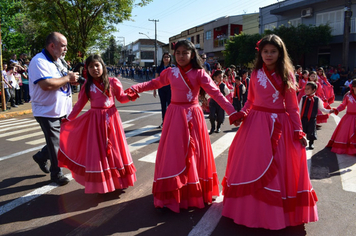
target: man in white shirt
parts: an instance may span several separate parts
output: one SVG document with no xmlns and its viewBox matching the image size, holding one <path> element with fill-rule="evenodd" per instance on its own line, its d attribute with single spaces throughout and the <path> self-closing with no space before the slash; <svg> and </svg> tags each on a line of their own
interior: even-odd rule
<svg viewBox="0 0 356 236">
<path fill-rule="evenodd" d="M 61 170 L 58 166 L 58 161 L 57 156 L 59 145 L 60 121 L 69 114 L 72 108 L 71 83 L 76 83 L 78 78 L 78 72 L 66 72 L 59 66 L 61 54 L 67 50 L 67 40 L 64 35 L 57 32 L 53 32 L 47 36 L 46 41 L 45 48 L 32 59 L 29 66 L 29 85 L 33 114 L 37 121 L 40 125 L 46 139 L 46 145 L 37 153 L 32 157 L 44 173 L 51 173 L 51 180 L 61 186 L 68 183 L 69 179 L 64 176 Z M 47 161 L 49 158 L 51 165 L 48 170 Z"/>
</svg>

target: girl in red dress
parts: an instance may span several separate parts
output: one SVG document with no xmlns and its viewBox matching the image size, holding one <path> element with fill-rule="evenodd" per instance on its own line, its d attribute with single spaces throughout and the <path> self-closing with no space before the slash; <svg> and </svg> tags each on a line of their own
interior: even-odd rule
<svg viewBox="0 0 356 236">
<path fill-rule="evenodd" d="M 333 86 L 330 84 L 325 74 L 323 67 L 319 67 L 317 71 L 318 81 L 321 83 L 322 87 L 323 90 L 329 104 L 331 104 L 334 102 L 335 98 Z"/>
<path fill-rule="evenodd" d="M 347 108 L 346 114 L 343 116 L 335 130 L 327 146 L 327 147 L 331 147 L 331 151 L 335 153 L 341 154 L 356 155 L 356 78 L 352 82 L 350 91 L 346 93 L 341 104 L 334 110 L 336 115 L 340 112 Z"/>
<path fill-rule="evenodd" d="M 175 45 L 174 57 L 178 67 L 168 68 L 161 72 L 160 76 L 150 81 L 134 85 L 126 91 L 130 94 L 135 95 L 144 91 L 156 89 L 169 84 L 171 85 L 172 96 L 170 105 L 168 107 L 163 125 L 161 138 L 159 143 L 155 165 L 155 169 L 153 187 L 154 205 L 158 208 L 166 207 L 175 212 L 179 212 L 181 208 L 195 207 L 202 208 L 208 203 L 212 203 L 213 196 L 219 196 L 218 178 L 210 140 L 206 124 L 203 113 L 198 101 L 200 90 L 202 88 L 228 113 L 231 125 L 235 119 L 236 112 L 234 108 L 222 94 L 217 86 L 203 68 L 201 59 L 193 43 L 187 40 L 179 40 Z"/>
<path fill-rule="evenodd" d="M 116 78 L 108 78 L 106 67 L 100 56 L 96 55 L 92 55 L 86 61 L 86 66 L 88 70 L 88 78 L 79 94 L 78 100 L 69 116 L 61 125 L 60 140 L 60 147 L 58 156 L 59 162 L 59 166 L 67 168 L 71 170 L 73 177 L 77 182 L 85 187 L 85 193 L 106 193 L 132 186 L 136 180 L 136 170 L 130 154 L 120 116 L 115 106 L 115 97 L 119 102 L 124 103 L 129 102 L 130 98 L 125 94 L 120 81 Z M 91 106 L 89 111 L 76 118 L 86 104 L 89 99 Z"/>
<path fill-rule="evenodd" d="M 293 67 L 283 42 L 277 35 L 266 35 L 258 44 L 258 52 L 254 71 L 251 76 L 248 99 L 245 105 L 239 113 L 239 120 L 243 121 L 230 147 L 226 172 L 223 182 L 224 205 L 222 215 L 233 219 L 235 223 L 254 228 L 263 228 L 276 230 L 318 220 L 316 204 L 317 198 L 310 181 L 308 171 L 305 147 L 307 143 L 302 128 L 296 94 L 296 85 L 293 73 Z"/>
</svg>

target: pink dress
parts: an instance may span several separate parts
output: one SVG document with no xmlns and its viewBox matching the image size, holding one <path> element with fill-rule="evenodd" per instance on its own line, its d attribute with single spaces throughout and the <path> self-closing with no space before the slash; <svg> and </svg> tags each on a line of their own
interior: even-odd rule
<svg viewBox="0 0 356 236">
<path fill-rule="evenodd" d="M 101 91 L 98 87 L 93 84 L 90 89 L 90 95 L 91 109 L 76 119 L 88 100 L 84 87 L 80 90 L 78 101 L 75 105 L 71 113 L 68 117 L 69 121 L 62 124 L 60 134 L 60 147 L 58 155 L 59 166 L 67 168 L 72 172 L 73 177 L 77 182 L 85 187 L 85 193 L 106 193 L 132 186 L 136 180 L 136 170 L 130 154 L 121 120 L 118 112 L 115 106 L 115 98 L 122 103 L 128 102 L 129 100 L 123 89 L 120 81 L 116 78 L 109 78 L 111 91 L 112 96 L 108 96 Z"/>
<path fill-rule="evenodd" d="M 283 96 L 268 78 L 262 69 L 252 72 L 248 99 L 242 111 L 248 113 L 240 127 L 230 147 L 226 172 L 223 182 L 224 205 L 222 214 L 226 217 L 232 218 L 235 223 L 254 228 L 263 228 L 276 230 L 318 220 L 316 204 L 317 197 L 313 189 L 309 178 L 306 155 L 306 150 L 295 136 L 299 136 L 302 129 L 295 89 L 286 89 Z M 281 87 L 281 79 L 272 73 L 272 78 Z"/>
<path fill-rule="evenodd" d="M 192 69 L 186 72 L 193 89 L 191 89 L 183 78 L 178 67 L 168 68 L 161 73 L 159 77 L 150 81 L 134 85 L 132 88 L 139 92 L 156 89 L 164 86 L 170 84 L 172 93 L 171 102 L 167 110 L 157 153 L 155 168 L 153 187 L 154 203 L 155 207 L 167 207 L 175 212 L 179 212 L 181 208 L 196 207 L 203 208 L 205 203 L 212 203 L 212 197 L 219 195 L 219 183 L 209 136 L 206 124 L 202 110 L 198 102 L 198 95 L 201 86 L 229 115 L 236 112 L 233 107 L 221 93 L 219 89 L 206 72 L 202 69 Z"/>
<path fill-rule="evenodd" d="M 327 147 L 331 147 L 331 151 L 335 153 L 341 154 L 356 155 L 356 137 L 355 133 L 356 129 L 356 100 L 354 96 L 349 92 L 344 95 L 343 102 L 337 108 L 338 111 L 343 111 L 347 107 L 346 114 L 343 116 L 335 130 L 327 146 Z"/>
<path fill-rule="evenodd" d="M 329 104 L 332 104 L 334 102 L 335 98 L 333 86 L 330 84 L 326 77 L 318 75 L 318 81 L 320 81 L 321 85 L 327 100 Z"/>
</svg>

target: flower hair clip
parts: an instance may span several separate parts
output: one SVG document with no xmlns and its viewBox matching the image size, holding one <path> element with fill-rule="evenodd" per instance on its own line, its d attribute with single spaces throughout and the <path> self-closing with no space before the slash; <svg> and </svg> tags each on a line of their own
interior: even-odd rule
<svg viewBox="0 0 356 236">
<path fill-rule="evenodd" d="M 259 44 L 261 43 L 262 39 L 260 40 L 256 43 L 256 46 L 255 48 L 258 52 L 259 50 Z"/>
</svg>

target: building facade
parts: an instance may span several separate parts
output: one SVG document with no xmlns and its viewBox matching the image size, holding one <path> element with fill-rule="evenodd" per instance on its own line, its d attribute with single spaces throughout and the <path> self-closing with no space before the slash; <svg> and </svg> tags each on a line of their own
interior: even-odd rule
<svg viewBox="0 0 356 236">
<path fill-rule="evenodd" d="M 260 33 L 263 33 L 267 29 L 271 29 L 283 25 L 290 25 L 297 26 L 298 24 L 313 25 L 318 26 L 328 24 L 332 29 L 333 38 L 330 45 L 317 48 L 311 53 L 304 56 L 304 66 L 322 66 L 329 65 L 336 66 L 343 63 L 343 53 L 344 33 L 345 17 L 346 15 L 356 11 L 356 4 L 354 4 L 350 1 L 323 0 L 286 0 L 260 9 Z M 343 66 L 353 69 L 356 65 L 356 24 L 355 17 L 351 17 L 350 22 L 348 46 L 349 45 L 347 65 Z M 344 7 L 349 2 L 350 7 Z"/>
</svg>

